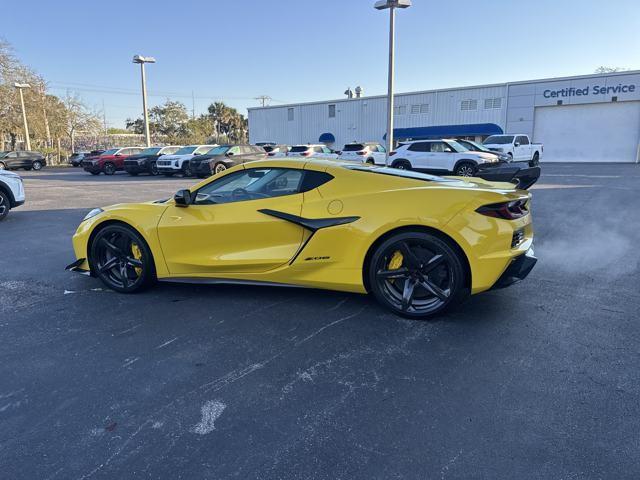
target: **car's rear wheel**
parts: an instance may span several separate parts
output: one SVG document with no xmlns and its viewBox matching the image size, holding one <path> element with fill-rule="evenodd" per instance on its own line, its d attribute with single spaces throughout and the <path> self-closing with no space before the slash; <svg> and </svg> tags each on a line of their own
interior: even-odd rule
<svg viewBox="0 0 640 480">
<path fill-rule="evenodd" d="M 131 293 L 142 290 L 154 282 L 156 278 L 152 253 L 143 238 L 133 229 L 127 226 L 119 224 L 112 224 L 105 227 L 96 234 L 90 246 L 90 261 L 92 270 L 106 286 L 116 291 L 124 293 Z"/>
<path fill-rule="evenodd" d="M 187 177 L 191 177 L 193 173 L 189 162 L 185 162 L 182 169 L 183 175 L 183 176 Z"/>
<path fill-rule="evenodd" d="M 105 175 L 114 175 L 116 171 L 116 168 L 114 164 L 110 162 L 106 162 L 108 163 L 105 163 L 103 168 Z"/>
<path fill-rule="evenodd" d="M 33 162 L 32 165 L 33 170 L 38 171 L 42 169 L 43 165 L 41 161 L 39 161 L 37 160 Z"/>
<path fill-rule="evenodd" d="M 396 234 L 381 243 L 371 257 L 368 271 L 370 288 L 375 297 L 383 306 L 400 315 L 416 319 L 423 319 L 442 312 L 461 297 L 465 289 L 465 271 L 458 253 L 445 241 L 428 233 L 415 231 Z"/>
<path fill-rule="evenodd" d="M 2 162 L 0 162 L 0 170 L 5 170 L 6 168 L 6 164 Z"/>
<path fill-rule="evenodd" d="M 370 159 L 367 159 L 366 163 L 372 165 L 376 164 L 375 163 L 373 158 L 368 158 Z"/>
<path fill-rule="evenodd" d="M 153 163 L 152 163 L 150 167 L 150 171 L 151 175 L 155 176 L 159 175 L 158 167 L 157 166 L 155 162 Z"/>
<path fill-rule="evenodd" d="M 531 161 L 529 162 L 529 166 L 532 167 L 538 166 L 539 164 L 539 153 L 537 152 L 535 152 L 533 156 Z"/>
<path fill-rule="evenodd" d="M 7 216 L 9 212 L 10 208 L 10 202 L 9 198 L 4 192 L 0 191 L 0 221 L 4 220 Z"/>
<path fill-rule="evenodd" d="M 410 162 L 407 160 L 401 159 L 403 160 L 397 160 L 392 163 L 392 168 L 394 168 L 402 170 L 411 170 L 412 168 Z"/>
<path fill-rule="evenodd" d="M 471 177 L 475 175 L 477 169 L 475 165 L 471 162 L 461 162 L 456 166 L 455 171 L 455 175 L 460 176 L 467 177 Z"/>
<path fill-rule="evenodd" d="M 227 169 L 227 167 L 224 163 L 220 162 L 215 165 L 214 170 L 215 174 L 221 173 Z"/>
</svg>

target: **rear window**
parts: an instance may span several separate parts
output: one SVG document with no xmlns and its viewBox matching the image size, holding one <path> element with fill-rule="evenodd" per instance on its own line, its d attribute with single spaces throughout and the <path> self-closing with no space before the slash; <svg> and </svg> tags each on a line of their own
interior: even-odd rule
<svg viewBox="0 0 640 480">
<path fill-rule="evenodd" d="M 489 137 L 483 141 L 483 144 L 487 145 L 488 144 L 509 144 L 513 143 L 514 137 L 515 136 L 491 136 Z"/>
<path fill-rule="evenodd" d="M 350 144 L 345 146 L 343 150 L 343 151 L 347 152 L 354 151 L 359 151 L 364 149 L 364 145 L 362 144 Z"/>
<path fill-rule="evenodd" d="M 306 146 L 293 146 L 290 151 L 290 152 L 295 153 L 305 152 L 311 148 L 312 147 Z"/>
<path fill-rule="evenodd" d="M 343 168 L 374 174 L 380 174 L 408 178 L 425 181 L 446 183 L 449 182 L 457 182 L 456 180 L 446 179 L 445 178 L 409 170 L 404 170 L 388 167 L 371 167 L 356 165 L 342 165 Z"/>
</svg>

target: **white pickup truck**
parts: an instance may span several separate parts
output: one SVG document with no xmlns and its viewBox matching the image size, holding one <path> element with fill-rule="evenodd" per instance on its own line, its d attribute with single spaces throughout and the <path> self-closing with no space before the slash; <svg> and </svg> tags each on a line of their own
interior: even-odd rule
<svg viewBox="0 0 640 480">
<path fill-rule="evenodd" d="M 487 138 L 483 141 L 483 145 L 491 150 L 505 154 L 511 157 L 512 161 L 519 162 L 528 162 L 530 166 L 534 166 L 538 165 L 543 153 L 543 145 L 531 143 L 528 135 L 522 134 L 502 134 L 500 135 L 493 135 Z"/>
</svg>

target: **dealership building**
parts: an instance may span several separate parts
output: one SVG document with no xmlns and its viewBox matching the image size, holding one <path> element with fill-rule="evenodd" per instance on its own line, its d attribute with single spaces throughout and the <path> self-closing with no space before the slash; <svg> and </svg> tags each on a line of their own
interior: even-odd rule
<svg viewBox="0 0 640 480">
<path fill-rule="evenodd" d="M 433 90 L 395 94 L 394 133 L 396 141 L 454 137 L 481 140 L 492 134 L 527 134 L 536 142 L 544 144 L 543 161 L 568 162 L 638 162 L 640 135 L 640 70 L 613 73 L 524 81 L 478 86 Z M 325 143 L 339 149 L 346 143 L 369 141 L 384 142 L 386 127 L 386 96 L 364 96 L 354 98 L 249 108 L 249 129 L 251 142 L 271 141 L 284 144 Z"/>
</svg>

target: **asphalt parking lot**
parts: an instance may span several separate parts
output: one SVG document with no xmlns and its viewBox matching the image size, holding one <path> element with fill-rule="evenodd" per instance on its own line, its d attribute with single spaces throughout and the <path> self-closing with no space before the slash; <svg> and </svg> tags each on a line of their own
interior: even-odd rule
<svg viewBox="0 0 640 480">
<path fill-rule="evenodd" d="M 477 296 L 448 315 L 426 323 L 394 317 L 365 296 L 313 290 L 239 286 L 199 286 L 164 284 L 140 295 L 120 295 L 104 289 L 99 281 L 62 270 L 74 259 L 70 239 L 83 215 L 92 207 L 119 202 L 163 198 L 196 180 L 126 176 L 94 177 L 74 168 L 24 172 L 28 204 L 13 211 L 0 226 L 0 477 L 15 479 L 157 478 L 340 479 L 634 479 L 640 477 L 640 289 L 640 165 L 572 165 L 543 165 L 543 176 L 534 191 L 537 266 L 525 283 Z"/>
</svg>

